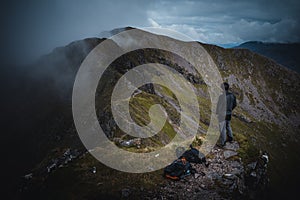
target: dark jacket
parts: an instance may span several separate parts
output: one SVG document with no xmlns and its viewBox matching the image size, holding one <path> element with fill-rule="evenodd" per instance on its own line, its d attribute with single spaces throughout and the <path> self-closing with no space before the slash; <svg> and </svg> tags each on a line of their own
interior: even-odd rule
<svg viewBox="0 0 300 200">
<path fill-rule="evenodd" d="M 236 98 L 234 94 L 230 92 L 226 91 L 226 97 L 225 94 L 220 95 L 217 106 L 217 108 L 216 112 L 218 116 L 219 120 L 224 120 L 227 115 L 230 120 L 230 118 L 232 114 L 233 109 L 237 106 Z M 226 99 L 226 105 L 225 104 L 225 97 Z M 225 109 L 225 105 L 226 107 Z"/>
</svg>

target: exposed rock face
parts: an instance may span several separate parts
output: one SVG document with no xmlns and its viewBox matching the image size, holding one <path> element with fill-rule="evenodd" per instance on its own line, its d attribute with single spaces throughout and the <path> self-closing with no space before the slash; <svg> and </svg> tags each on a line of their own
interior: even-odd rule
<svg viewBox="0 0 300 200">
<path fill-rule="evenodd" d="M 132 147 L 141 148 L 141 138 L 137 138 L 128 140 L 124 140 L 120 138 L 114 138 L 114 142 L 118 145 L 120 145 L 122 147 Z"/>
<path fill-rule="evenodd" d="M 245 184 L 247 187 L 249 198 L 250 198 L 254 199 L 256 194 L 257 195 L 264 196 L 264 190 L 268 189 L 269 185 L 269 178 L 267 174 L 267 171 L 269 160 L 267 153 L 263 153 L 257 160 L 247 165 L 245 173 Z"/>
</svg>

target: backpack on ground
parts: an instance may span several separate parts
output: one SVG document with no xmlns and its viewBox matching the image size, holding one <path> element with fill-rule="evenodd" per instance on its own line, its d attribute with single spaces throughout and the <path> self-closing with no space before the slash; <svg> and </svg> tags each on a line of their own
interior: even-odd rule
<svg viewBox="0 0 300 200">
<path fill-rule="evenodd" d="M 206 159 L 204 154 L 202 153 L 191 145 L 190 144 L 190 149 L 184 152 L 181 157 L 185 157 L 187 161 L 188 161 L 192 163 L 198 164 L 205 163 L 203 164 L 207 165 Z"/>
<path fill-rule="evenodd" d="M 195 170 L 194 170 L 189 162 L 183 157 L 180 158 L 174 161 L 169 165 L 165 167 L 164 172 L 164 177 L 174 180 L 179 180 L 193 173 L 194 173 Z"/>
</svg>

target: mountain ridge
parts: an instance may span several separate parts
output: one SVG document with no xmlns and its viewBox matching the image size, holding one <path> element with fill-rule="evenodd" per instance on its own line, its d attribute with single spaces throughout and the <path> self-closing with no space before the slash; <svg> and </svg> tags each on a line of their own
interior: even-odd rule
<svg viewBox="0 0 300 200">
<path fill-rule="evenodd" d="M 249 50 L 228 49 L 206 44 L 202 44 L 216 63 L 224 79 L 230 83 L 240 105 L 234 113 L 232 124 L 235 136 L 241 147 L 239 153 L 242 158 L 246 162 L 252 161 L 259 150 L 256 144 L 269 152 L 273 176 L 277 175 L 276 171 L 280 171 L 279 181 L 286 182 L 285 168 L 280 162 L 286 162 L 289 167 L 297 156 L 297 127 L 299 127 L 299 89 L 299 74 L 287 69 L 271 60 L 254 53 Z M 69 145 L 73 148 L 83 148 L 79 140 L 73 123 L 71 107 L 71 100 L 72 88 L 76 73 L 82 62 L 91 50 L 105 39 L 93 38 L 78 41 L 71 43 L 65 47 L 58 48 L 38 61 L 22 83 L 24 87 L 30 89 L 25 91 L 18 91 L 18 95 L 23 97 L 17 100 L 22 104 L 29 100 L 24 97 L 29 97 L 35 102 L 28 102 L 26 111 L 32 120 L 33 126 L 23 131 L 32 135 L 40 146 L 47 144 L 39 157 L 41 163 L 37 164 L 36 169 L 51 160 L 51 152 L 58 148 L 65 148 Z M 209 123 L 209 97 L 205 83 L 197 75 L 184 70 L 188 67 L 185 63 L 177 64 L 167 52 L 140 50 L 121 59 L 116 64 L 115 71 L 108 71 L 107 79 L 120 77 L 125 71 L 133 66 L 143 64 L 143 60 L 165 64 L 177 70 L 195 86 L 200 101 L 201 111 L 200 128 L 205 132 Z M 162 103 L 171 109 L 171 119 L 176 122 L 176 101 L 172 102 L 167 99 L 172 96 L 169 91 L 162 88 L 155 88 L 157 94 L 161 94 L 167 101 L 154 96 L 149 88 L 145 87 L 140 95 L 135 96 L 132 102 L 132 109 L 136 111 L 135 119 L 142 124 L 147 122 L 148 116 L 144 114 L 152 103 Z M 161 134 L 152 140 L 145 140 L 142 149 L 130 148 L 136 151 L 146 151 L 147 145 L 154 149 L 167 142 L 173 137 L 174 127 L 170 122 Z M 99 121 L 107 132 L 114 130 L 115 126 L 107 109 L 109 104 L 105 104 L 102 110 L 106 111 L 99 115 Z M 73 169 L 81 171 L 86 168 L 80 166 L 96 164 L 92 157 L 76 163 Z M 117 130 L 116 136 L 131 139 Z M 100 103 L 108 94 L 103 91 L 104 97 L 100 99 Z M 88 175 L 83 179 L 94 180 Z M 39 118 L 38 126 L 35 118 Z M 272 180 L 276 187 L 280 186 Z M 24 170 L 23 171 L 30 170 L 30 166 Z M 289 168 L 293 173 L 295 168 Z M 159 180 L 156 174 L 154 180 Z M 284 145 L 292 149 L 285 149 Z M 40 114 L 39 109 L 45 112 Z M 27 116 L 19 120 L 24 120 Z"/>
<path fill-rule="evenodd" d="M 253 41 L 248 41 L 232 48 L 234 48 L 242 49 L 243 48 L 248 49 L 252 51 L 272 59 L 278 63 L 286 67 L 299 73 L 300 73 L 300 69 L 299 64 L 300 60 L 299 58 L 300 44 L 299 42 L 287 43 L 275 43 L 269 42 Z"/>
</svg>

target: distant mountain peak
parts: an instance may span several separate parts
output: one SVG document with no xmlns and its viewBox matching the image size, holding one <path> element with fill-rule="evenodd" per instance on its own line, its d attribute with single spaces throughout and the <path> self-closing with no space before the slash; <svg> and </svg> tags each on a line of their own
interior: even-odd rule
<svg viewBox="0 0 300 200">
<path fill-rule="evenodd" d="M 276 62 L 286 67 L 299 73 L 300 73 L 300 56 L 299 58 L 300 43 L 275 43 L 269 42 L 253 41 L 249 41 L 232 48 L 239 49 L 248 49 L 256 53 L 260 54 L 264 56 L 272 59 Z"/>
<path fill-rule="evenodd" d="M 136 29 L 133 27 L 128 26 L 126 27 L 122 27 L 113 29 L 109 31 L 104 31 L 99 34 L 99 37 L 102 38 L 107 38 L 112 37 L 112 36 L 122 32 L 125 31 L 133 29 Z"/>
</svg>

